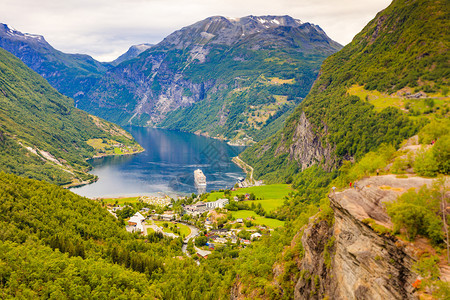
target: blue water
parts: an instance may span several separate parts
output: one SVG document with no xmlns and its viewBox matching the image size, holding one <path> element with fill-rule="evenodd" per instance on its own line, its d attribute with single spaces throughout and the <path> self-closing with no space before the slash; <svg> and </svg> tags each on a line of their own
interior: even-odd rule
<svg viewBox="0 0 450 300">
<path fill-rule="evenodd" d="M 90 162 L 94 167 L 91 173 L 97 175 L 100 179 L 95 183 L 77 188 L 70 189 L 75 193 L 88 197 L 110 197 L 144 195 L 166 195 L 174 196 L 202 192 L 195 187 L 193 173 L 198 168 L 204 172 L 207 180 L 207 191 L 231 187 L 236 183 L 238 177 L 246 176 L 241 169 L 231 161 L 232 157 L 236 156 L 242 151 L 244 147 L 232 147 L 224 142 L 188 133 L 160 129 L 136 127 L 126 128 L 146 151 L 131 156 L 109 157 L 94 159 Z"/>
</svg>

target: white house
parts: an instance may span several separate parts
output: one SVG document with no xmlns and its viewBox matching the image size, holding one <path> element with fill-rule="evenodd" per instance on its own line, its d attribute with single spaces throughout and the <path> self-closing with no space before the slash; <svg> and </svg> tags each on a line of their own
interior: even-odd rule
<svg viewBox="0 0 450 300">
<path fill-rule="evenodd" d="M 227 205 L 229 204 L 229 200 L 225 198 L 221 199 L 219 199 L 213 202 L 207 202 L 205 203 L 208 210 L 212 210 L 216 208 L 223 208 Z"/>
<path fill-rule="evenodd" d="M 252 234 L 251 233 L 250 239 L 252 240 L 260 238 L 262 235 L 260 233 L 256 232 Z"/>
<path fill-rule="evenodd" d="M 138 212 L 130 218 L 128 222 L 129 228 L 130 226 L 132 230 L 130 231 L 135 232 L 139 230 L 140 230 L 141 233 L 144 233 L 144 229 L 143 222 L 145 219 L 140 212 Z"/>
</svg>

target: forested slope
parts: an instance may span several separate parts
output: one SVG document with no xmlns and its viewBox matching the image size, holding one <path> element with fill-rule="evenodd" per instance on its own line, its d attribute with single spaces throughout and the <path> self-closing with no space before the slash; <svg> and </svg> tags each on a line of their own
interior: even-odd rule
<svg viewBox="0 0 450 300">
<path fill-rule="evenodd" d="M 241 157 L 255 167 L 255 176 L 271 180 L 287 178 L 312 165 L 319 164 L 326 170 L 336 169 L 344 160 L 359 159 L 366 153 L 375 149 L 384 142 L 398 147 L 400 142 L 412 135 L 432 118 L 447 118 L 448 116 L 449 44 L 448 28 L 449 24 L 449 7 L 445 1 L 428 0 L 426 1 L 395 1 L 387 8 L 381 12 L 344 48 L 324 61 L 318 78 L 307 97 L 287 120 L 284 129 L 273 136 L 244 152 Z"/>
<path fill-rule="evenodd" d="M 85 173 L 89 169 L 89 165 L 85 160 L 92 157 L 98 152 L 86 143 L 89 139 L 98 138 L 115 140 L 126 145 L 137 145 L 132 137 L 118 126 L 89 115 L 73 106 L 73 100 L 62 95 L 50 86 L 47 81 L 29 68 L 13 55 L 0 48 L 0 170 L 10 172 L 27 177 L 41 179 L 60 184 L 66 184 L 76 180 L 80 182 L 94 177 Z"/>
<path fill-rule="evenodd" d="M 78 94 L 86 93 L 89 89 L 112 65 L 99 62 L 88 55 L 82 54 L 70 54 L 64 53 L 55 49 L 47 42 L 43 36 L 27 33 L 23 33 L 12 28 L 5 24 L 0 24 L 0 47 L 13 54 L 21 60 L 29 67 L 46 79 L 53 87 L 63 94 L 72 98 Z"/>
<path fill-rule="evenodd" d="M 232 259 L 228 256 L 221 256 L 199 266 L 191 259 L 175 257 L 181 255 L 182 240 L 165 238 L 160 234 L 152 233 L 144 238 L 136 234 L 127 233 L 123 225 L 98 203 L 51 184 L 7 174 L 0 172 L 0 298 L 21 298 L 61 299 L 65 298 L 100 299 L 113 299 L 126 297 L 136 299 L 217 299 L 225 295 L 232 278 L 231 272 L 226 279 L 222 276 L 231 269 Z"/>
</svg>

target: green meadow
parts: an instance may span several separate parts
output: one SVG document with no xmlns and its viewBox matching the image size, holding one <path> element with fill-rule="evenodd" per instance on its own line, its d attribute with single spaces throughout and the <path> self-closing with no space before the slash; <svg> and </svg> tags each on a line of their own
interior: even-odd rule
<svg viewBox="0 0 450 300">
<path fill-rule="evenodd" d="M 269 212 L 274 210 L 283 204 L 284 198 L 286 196 L 290 193 L 295 191 L 289 184 L 270 184 L 272 185 L 254 186 L 255 187 L 242 188 L 231 192 L 232 197 L 239 195 L 244 195 L 247 193 L 254 193 L 256 198 L 261 200 L 248 201 L 250 202 L 261 203 L 263 209 Z M 224 198 L 224 192 L 213 192 L 208 196 L 207 201 L 214 201 L 220 198 Z"/>
<path fill-rule="evenodd" d="M 232 213 L 233 217 L 237 219 L 240 218 L 244 219 L 244 220 L 249 217 L 253 218 L 252 222 L 259 225 L 264 225 L 271 228 L 275 228 L 279 227 L 284 226 L 284 221 L 280 221 L 280 220 L 263 217 L 262 217 L 258 215 L 253 211 L 247 210 L 241 210 L 233 212 Z"/>
</svg>

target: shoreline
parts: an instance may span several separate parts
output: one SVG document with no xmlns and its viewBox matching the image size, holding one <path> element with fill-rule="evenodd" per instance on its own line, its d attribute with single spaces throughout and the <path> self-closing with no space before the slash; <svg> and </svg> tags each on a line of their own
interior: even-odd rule
<svg viewBox="0 0 450 300">
<path fill-rule="evenodd" d="M 173 129 L 169 129 L 156 127 L 146 126 L 137 126 L 143 128 L 148 127 L 157 129 L 170 130 L 186 133 L 195 134 L 195 135 L 222 141 L 233 147 L 246 147 L 246 145 L 232 144 L 234 143 L 224 138 L 216 137 L 212 137 L 208 135 L 197 132 L 190 132 Z M 157 193 L 141 194 L 124 194 L 116 195 L 94 196 L 93 197 L 83 196 L 90 199 L 112 198 L 117 199 L 131 197 L 149 196 L 153 196 L 160 197 L 159 193 L 164 193 L 162 192 L 155 192 Z M 82 187 L 88 185 L 95 183 L 99 180 L 99 177 L 95 175 L 96 177 L 91 180 L 87 180 L 79 182 L 73 182 L 69 184 L 61 186 L 62 187 L 69 190 Z M 113 157 L 128 156 L 137 154 L 142 153 L 147 150 L 140 146 L 142 149 L 138 151 L 130 153 L 114 154 L 108 154 L 94 155 L 93 157 L 86 159 L 86 161 L 98 159 L 108 157 Z M 245 166 L 252 168 L 244 162 L 237 157 L 231 158 L 231 161 L 241 169 L 247 176 L 249 172 Z M 182 197 L 186 196 L 186 193 L 178 192 L 180 193 L 175 193 L 174 198 Z M 251 172 L 250 177 L 252 178 L 253 172 Z M 238 159 L 242 163 L 237 162 Z M 93 175 L 95 174 L 87 173 Z"/>
<path fill-rule="evenodd" d="M 184 194 L 180 192 L 178 193 L 169 194 L 162 192 L 158 192 L 154 193 L 144 193 L 126 194 L 114 195 L 96 196 L 94 197 L 82 196 L 92 200 L 110 199 L 119 200 L 129 198 L 150 197 L 154 197 L 163 199 L 167 197 L 173 199 L 177 199 L 181 197 L 185 197 L 190 195 L 191 194 L 187 193 Z"/>
<path fill-rule="evenodd" d="M 92 174 L 90 174 L 96 176 L 92 180 L 88 180 L 79 182 L 73 182 L 69 184 L 61 186 L 62 188 L 67 189 L 69 190 L 73 188 L 77 188 L 95 183 L 100 179 L 97 175 Z M 135 152 L 129 153 L 115 154 L 95 155 L 91 158 L 86 159 L 86 161 L 107 157 L 112 157 L 116 156 L 118 157 L 122 156 L 126 156 L 138 154 L 143 152 L 146 151 L 143 147 L 142 150 Z M 89 174 L 91 173 L 86 173 Z"/>
<path fill-rule="evenodd" d="M 252 184 L 256 182 L 255 181 L 253 178 L 253 168 L 237 156 L 232 158 L 232 162 L 233 162 L 238 166 L 245 172 L 247 176 L 246 177 L 250 174 L 249 178 L 244 179 L 247 181 L 248 179 Z M 249 170 L 246 169 L 248 168 Z"/>
</svg>

